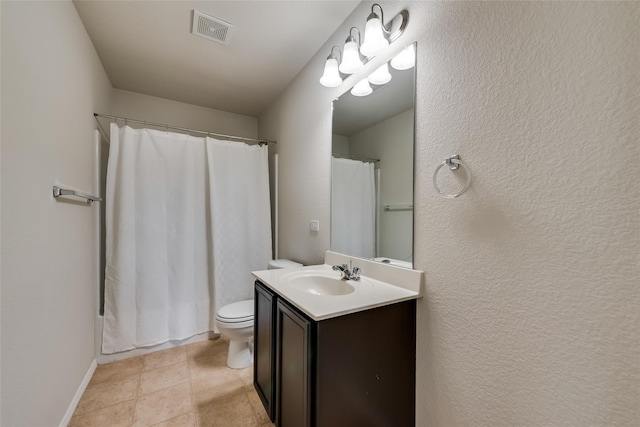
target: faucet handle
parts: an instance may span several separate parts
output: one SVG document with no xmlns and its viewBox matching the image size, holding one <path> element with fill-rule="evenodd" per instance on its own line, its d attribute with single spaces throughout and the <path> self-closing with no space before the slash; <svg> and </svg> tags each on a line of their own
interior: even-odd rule
<svg viewBox="0 0 640 427">
<path fill-rule="evenodd" d="M 347 265 L 345 264 L 341 264 L 343 265 L 336 265 L 332 266 L 332 269 L 341 273 L 341 278 L 344 279 L 348 279 L 350 275 L 350 273 Z"/>
</svg>

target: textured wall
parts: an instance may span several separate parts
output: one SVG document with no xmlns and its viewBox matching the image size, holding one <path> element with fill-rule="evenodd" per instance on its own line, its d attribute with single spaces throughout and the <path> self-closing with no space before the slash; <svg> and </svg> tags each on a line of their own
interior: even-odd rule
<svg viewBox="0 0 640 427">
<path fill-rule="evenodd" d="M 200 130 L 206 130 L 218 133 L 253 138 L 257 137 L 257 118 L 213 109 L 124 90 L 113 89 L 109 111 L 104 113 L 114 115 L 181 127 L 185 127 Z M 108 132 L 108 125 L 104 127 Z M 102 119 L 103 124 L 108 122 Z M 124 124 L 120 120 L 119 125 Z"/>
<path fill-rule="evenodd" d="M 316 56 L 311 61 L 316 67 L 308 65 L 273 106 L 259 117 L 258 126 L 260 137 L 278 141 L 274 151 L 279 154 L 279 192 L 278 203 L 279 245 L 278 256 L 307 264 L 323 263 L 324 251 L 329 248 L 330 235 L 329 231 L 330 215 L 329 208 L 330 192 L 331 124 L 331 103 L 324 88 L 317 82 L 316 69 L 323 66 Z M 309 220 L 320 220 L 320 232 L 310 232 Z M 337 96 L 337 90 L 327 91 L 332 92 Z M 313 101 L 321 98 L 323 102 Z"/>
<path fill-rule="evenodd" d="M 429 413 L 421 411 L 419 420 L 435 419 L 440 424 L 545 425 L 639 425 L 640 390 L 640 308 L 638 150 L 639 116 L 638 3 L 463 3 L 430 8 L 424 16 L 429 28 L 419 45 L 417 199 L 416 265 L 427 272 L 427 293 L 419 312 L 419 397 L 436 396 Z M 436 163 L 458 151 L 475 174 L 472 189 L 457 201 L 436 198 L 429 182 Z"/>
<path fill-rule="evenodd" d="M 89 192 L 94 191 L 94 111 L 105 109 L 108 104 L 111 87 L 91 42 L 71 2 L 2 2 L 2 222 L 2 267 L 1 394 L 3 426 L 58 426 L 94 358 L 94 324 L 97 294 L 97 264 L 95 255 L 98 203 L 91 206 L 55 201 L 52 197 L 52 184 L 58 182 Z"/>
<path fill-rule="evenodd" d="M 426 294 L 418 306 L 417 426 L 493 425 L 640 425 L 640 293 L 639 154 L 638 3 L 438 2 L 382 2 L 387 18 L 405 6 L 411 13 L 409 28 L 397 45 L 418 41 L 415 267 L 426 271 Z M 308 234 L 308 218 L 329 219 L 330 101 L 347 87 L 324 89 L 317 82 L 331 45 L 341 45 L 352 24 L 363 28 L 371 3 L 362 3 L 322 48 L 273 107 L 260 118 L 260 130 L 278 138 L 281 157 L 281 255 L 307 262 L 319 262 L 329 243 L 326 226 L 317 237 Z M 439 199 L 431 186 L 432 171 L 445 157 L 458 152 L 475 176 L 471 189 L 457 200 Z M 369 68 L 386 58 L 376 58 Z"/>
</svg>

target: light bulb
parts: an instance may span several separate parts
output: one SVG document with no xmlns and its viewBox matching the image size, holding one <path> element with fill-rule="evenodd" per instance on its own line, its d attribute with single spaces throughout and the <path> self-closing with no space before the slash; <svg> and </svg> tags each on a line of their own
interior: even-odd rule
<svg viewBox="0 0 640 427">
<path fill-rule="evenodd" d="M 364 40 L 360 48 L 360 52 L 367 57 L 372 57 L 379 53 L 384 48 L 388 47 L 389 43 L 384 36 L 382 25 L 379 17 L 373 12 L 369 17 L 366 23 L 364 36 Z"/>
<path fill-rule="evenodd" d="M 388 64 L 384 63 L 383 65 L 378 68 L 372 73 L 367 77 L 368 81 L 373 84 L 378 85 L 382 85 L 388 83 L 392 77 L 388 69 Z"/>
<path fill-rule="evenodd" d="M 336 87 L 342 85 L 342 79 L 339 74 L 338 66 L 338 62 L 336 58 L 332 55 L 327 58 L 325 65 L 324 72 L 320 80 L 321 84 L 326 87 Z"/>
<path fill-rule="evenodd" d="M 359 70 L 359 69 L 363 67 L 363 63 L 360 59 L 360 55 L 358 50 L 358 46 L 354 39 L 351 35 L 347 40 L 344 46 L 343 52 L 343 58 L 339 68 L 340 71 L 345 74 L 352 74 Z"/>
<path fill-rule="evenodd" d="M 397 70 L 404 70 L 412 68 L 415 64 L 415 48 L 413 43 L 404 49 L 393 58 L 390 63 L 393 68 Z"/>
<path fill-rule="evenodd" d="M 364 79 L 355 84 L 351 91 L 351 94 L 355 96 L 361 97 L 362 96 L 366 96 L 372 93 L 372 89 L 369 84 L 369 81 L 366 79 Z"/>
</svg>

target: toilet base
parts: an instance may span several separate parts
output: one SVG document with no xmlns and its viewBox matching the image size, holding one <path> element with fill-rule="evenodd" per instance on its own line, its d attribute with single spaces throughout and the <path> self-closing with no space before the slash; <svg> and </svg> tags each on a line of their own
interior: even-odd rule
<svg viewBox="0 0 640 427">
<path fill-rule="evenodd" d="M 251 366 L 253 363 L 253 341 L 237 341 L 231 340 L 229 344 L 229 348 L 227 360 L 227 367 L 234 369 L 242 369 Z"/>
</svg>

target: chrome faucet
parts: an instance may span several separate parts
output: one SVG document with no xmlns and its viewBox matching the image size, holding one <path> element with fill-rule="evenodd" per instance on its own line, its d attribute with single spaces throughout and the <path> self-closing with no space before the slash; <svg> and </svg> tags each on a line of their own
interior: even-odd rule
<svg viewBox="0 0 640 427">
<path fill-rule="evenodd" d="M 332 266 L 332 269 L 341 273 L 341 279 L 346 280 L 353 280 L 357 281 L 360 280 L 360 267 L 354 267 L 350 272 L 350 270 L 346 263 L 341 265 L 336 265 Z"/>
</svg>

